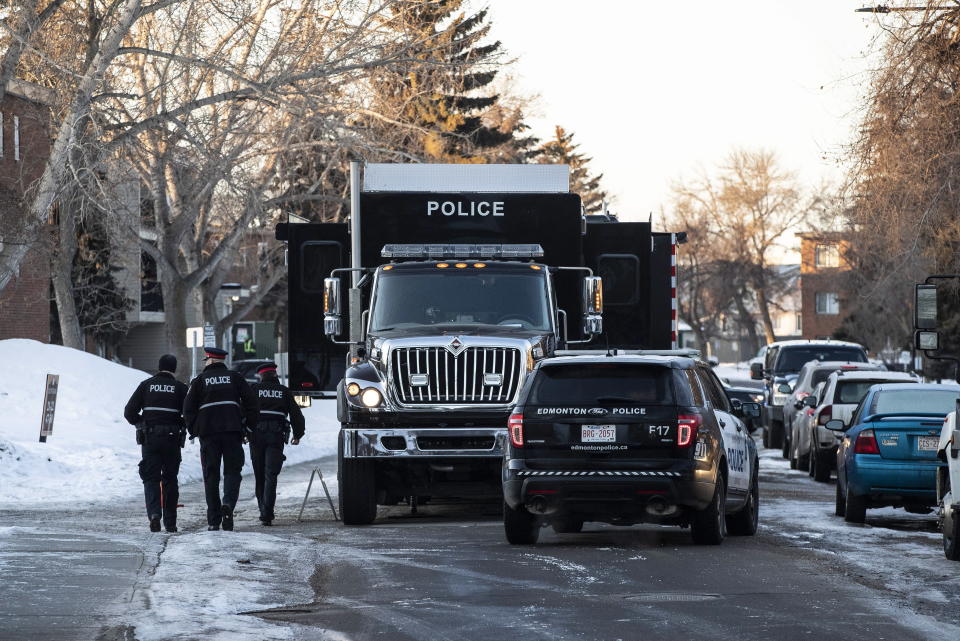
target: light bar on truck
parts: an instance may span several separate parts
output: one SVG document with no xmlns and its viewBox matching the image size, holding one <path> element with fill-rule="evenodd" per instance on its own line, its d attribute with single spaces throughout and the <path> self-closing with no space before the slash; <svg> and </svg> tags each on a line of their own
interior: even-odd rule
<svg viewBox="0 0 960 641">
<path fill-rule="evenodd" d="M 542 246 L 538 244 L 388 244 L 383 247 L 381 254 L 382 258 L 399 259 L 462 259 L 473 258 L 494 259 L 498 258 L 505 259 L 542 258 L 544 254 Z"/>
</svg>

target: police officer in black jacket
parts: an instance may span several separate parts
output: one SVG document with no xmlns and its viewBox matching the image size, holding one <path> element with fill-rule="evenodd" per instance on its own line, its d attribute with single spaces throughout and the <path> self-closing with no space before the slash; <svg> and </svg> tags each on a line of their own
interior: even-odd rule
<svg viewBox="0 0 960 641">
<path fill-rule="evenodd" d="M 292 426 L 293 439 L 289 442 L 296 446 L 306 430 L 304 418 L 289 389 L 280 383 L 277 377 L 277 365 L 271 362 L 262 364 L 256 369 L 261 381 L 252 386 L 257 395 L 260 407 L 259 420 L 250 438 L 250 454 L 256 480 L 256 495 L 260 511 L 260 520 L 264 526 L 270 526 L 274 518 L 274 509 L 276 498 L 277 477 L 282 468 L 284 446 Z"/>
<path fill-rule="evenodd" d="M 238 500 L 244 456 L 243 449 L 244 430 L 256 425 L 259 413 L 256 395 L 241 374 L 226 368 L 224 361 L 228 352 L 214 347 L 205 347 L 205 368 L 191 383 L 185 400 L 183 413 L 191 438 L 199 436 L 201 444 L 201 463 L 203 470 L 209 530 L 233 530 L 233 511 Z M 223 499 L 220 495 L 220 478 L 221 460 L 223 464 Z"/>
<path fill-rule="evenodd" d="M 188 387 L 174 378 L 177 362 L 175 356 L 167 354 L 159 359 L 159 372 L 139 385 L 125 406 L 124 417 L 131 424 L 137 426 L 137 442 L 141 445 L 142 459 L 139 465 L 139 473 L 144 485 L 145 503 L 151 531 L 160 532 L 161 517 L 167 532 L 177 532 L 178 475 L 185 432 L 182 410 Z"/>
</svg>

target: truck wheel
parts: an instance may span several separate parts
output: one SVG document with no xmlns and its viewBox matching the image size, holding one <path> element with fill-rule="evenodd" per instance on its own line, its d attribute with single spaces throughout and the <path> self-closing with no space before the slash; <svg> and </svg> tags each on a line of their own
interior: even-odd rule
<svg viewBox="0 0 960 641">
<path fill-rule="evenodd" d="M 846 499 L 840 488 L 839 478 L 836 485 L 835 500 L 835 515 L 841 517 L 845 516 L 846 506 Z"/>
<path fill-rule="evenodd" d="M 375 520 L 377 511 L 375 473 L 374 461 L 365 459 L 348 459 L 343 457 L 343 435 L 341 431 L 338 447 L 338 479 L 340 514 L 342 521 L 345 525 L 369 525 Z"/>
<path fill-rule="evenodd" d="M 572 517 L 566 516 L 555 519 L 551 524 L 555 532 L 559 534 L 569 534 L 581 532 L 585 521 Z"/>
<path fill-rule="evenodd" d="M 505 503 L 503 504 L 504 527 L 507 540 L 511 545 L 533 545 L 538 541 L 540 525 L 535 516 L 531 514 L 521 505 L 515 510 Z"/>
<path fill-rule="evenodd" d="M 845 498 L 845 512 L 844 517 L 847 522 L 861 524 L 865 522 L 866 504 L 866 497 L 854 494 L 848 487 Z"/>
<path fill-rule="evenodd" d="M 954 561 L 960 561 L 960 515 L 956 510 L 952 510 L 952 518 L 944 520 L 943 537 L 944 552 L 947 559 Z M 945 510 L 949 510 L 952 508 L 946 507 Z"/>
<path fill-rule="evenodd" d="M 699 510 L 694 513 L 691 523 L 691 533 L 694 543 L 702 545 L 718 545 L 722 543 L 726 535 L 725 494 L 725 481 L 722 475 L 718 474 L 714 496 L 711 501 L 703 510 Z"/>
<path fill-rule="evenodd" d="M 750 536 L 755 535 L 758 529 L 759 499 L 759 494 L 758 473 L 754 472 L 750 490 L 748 496 L 746 505 L 739 511 L 726 517 L 726 523 L 728 532 L 732 535 L 745 536 Z M 757 470 L 757 462 L 754 462 L 754 469 Z"/>
</svg>

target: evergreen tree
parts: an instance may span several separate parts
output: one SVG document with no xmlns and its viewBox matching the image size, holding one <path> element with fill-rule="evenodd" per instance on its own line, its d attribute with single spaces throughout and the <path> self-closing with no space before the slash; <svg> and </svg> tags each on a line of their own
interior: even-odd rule
<svg viewBox="0 0 960 641">
<path fill-rule="evenodd" d="M 589 213 L 599 213 L 602 209 L 603 203 L 607 198 L 607 193 L 599 187 L 603 174 L 592 176 L 589 170 L 589 165 L 592 159 L 577 151 L 580 145 L 573 143 L 573 133 L 568 133 L 560 126 L 556 126 L 554 138 L 544 143 L 538 150 L 537 161 L 544 164 L 567 164 L 570 169 L 570 191 L 580 195 L 585 211 Z"/>
</svg>

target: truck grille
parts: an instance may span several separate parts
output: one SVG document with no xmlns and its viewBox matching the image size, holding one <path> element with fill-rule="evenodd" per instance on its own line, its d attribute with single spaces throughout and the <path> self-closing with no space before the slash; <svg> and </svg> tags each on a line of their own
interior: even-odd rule
<svg viewBox="0 0 960 641">
<path fill-rule="evenodd" d="M 512 401 L 517 390 L 522 364 L 520 350 L 512 348 L 469 347 L 456 356 L 443 347 L 395 348 L 392 357 L 394 390 L 401 403 L 411 405 L 444 403 L 459 404 L 504 404 Z"/>
</svg>

